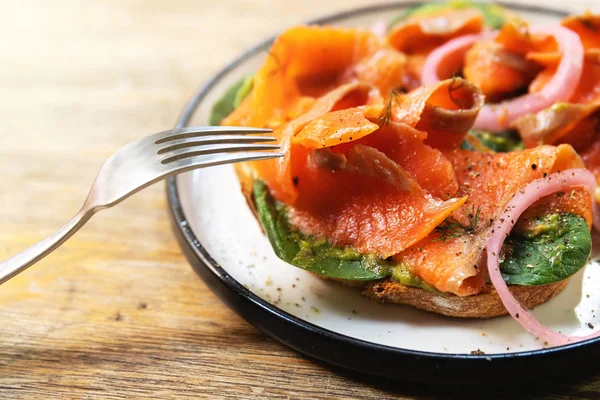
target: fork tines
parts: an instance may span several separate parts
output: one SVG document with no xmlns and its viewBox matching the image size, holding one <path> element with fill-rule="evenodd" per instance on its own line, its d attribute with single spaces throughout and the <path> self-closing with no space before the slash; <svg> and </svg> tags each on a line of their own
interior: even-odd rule
<svg viewBox="0 0 600 400">
<path fill-rule="evenodd" d="M 252 153 L 258 151 L 278 150 L 280 146 L 276 144 L 260 144 L 264 142 L 272 142 L 278 140 L 274 137 L 268 136 L 253 136 L 262 133 L 271 133 L 272 129 L 240 127 L 230 127 L 217 126 L 213 127 L 181 128 L 155 140 L 158 147 L 157 154 L 162 156 L 160 163 L 167 164 L 179 160 L 200 156 L 214 154 L 244 152 L 241 156 L 251 159 L 260 159 L 280 157 L 281 153 L 270 152 L 266 153 Z"/>
<path fill-rule="evenodd" d="M 157 135 L 162 136 L 155 141 L 155 144 L 160 144 L 179 139 L 194 137 L 200 137 L 210 135 L 222 135 L 233 134 L 244 135 L 266 133 L 272 133 L 272 129 L 264 128 L 243 127 L 227 126 L 204 126 L 200 127 L 189 127 L 170 130 Z"/>
</svg>

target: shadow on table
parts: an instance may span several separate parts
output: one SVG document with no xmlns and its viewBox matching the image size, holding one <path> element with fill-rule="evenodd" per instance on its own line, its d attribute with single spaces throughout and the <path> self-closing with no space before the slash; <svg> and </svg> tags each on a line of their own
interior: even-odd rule
<svg viewBox="0 0 600 400">
<path fill-rule="evenodd" d="M 517 382 L 511 381 L 510 376 L 497 376 L 498 385 L 481 384 L 461 385 L 446 385 L 424 384 L 398 381 L 376 377 L 367 376 L 359 373 L 313 360 L 313 362 L 317 362 L 327 369 L 346 378 L 376 389 L 386 391 L 393 395 L 419 399 L 459 398 L 464 399 L 550 399 L 554 400 L 571 399 L 600 399 L 600 375 L 588 373 L 584 376 L 553 378 L 547 380 L 527 381 L 521 380 Z"/>
</svg>

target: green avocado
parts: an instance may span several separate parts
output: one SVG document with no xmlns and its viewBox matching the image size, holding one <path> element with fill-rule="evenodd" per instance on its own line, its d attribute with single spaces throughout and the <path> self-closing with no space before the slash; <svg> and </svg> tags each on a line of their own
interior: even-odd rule
<svg viewBox="0 0 600 400">
<path fill-rule="evenodd" d="M 334 247 L 325 240 L 304 235 L 290 227 L 286 214 L 287 208 L 273 199 L 266 185 L 261 180 L 256 180 L 254 186 L 254 198 L 260 222 L 277 256 L 284 261 L 303 269 L 322 275 L 339 279 L 363 281 L 383 279 L 389 277 L 405 285 L 432 291 L 437 290 L 410 272 L 410 265 L 396 264 L 372 254 L 363 254 L 350 247 Z M 500 265 L 502 274 L 507 284 L 522 285 L 542 285 L 557 282 L 567 278 L 579 271 L 587 262 L 591 251 L 591 236 L 585 219 L 575 214 L 562 213 L 549 215 L 535 219 L 529 230 L 513 230 L 503 246 L 504 257 Z"/>
<path fill-rule="evenodd" d="M 486 131 L 476 130 L 472 130 L 467 133 L 481 142 L 485 146 L 496 152 L 507 152 L 520 150 L 524 150 L 524 145 L 516 131 L 512 130 L 507 130 L 495 133 L 491 133 Z M 469 150 L 473 150 L 468 142 L 464 141 L 460 148 Z"/>
<path fill-rule="evenodd" d="M 220 99 L 215 102 L 212 107 L 209 114 L 209 125 L 214 126 L 220 125 L 221 121 L 237 108 L 248 94 L 252 88 L 253 82 L 253 76 L 250 75 L 242 78 L 236 82 L 222 95 Z"/>
<path fill-rule="evenodd" d="M 437 290 L 432 285 L 428 284 L 411 272 L 408 266 L 401 264 L 394 266 L 392 273 L 392 279 L 404 285 L 414 287 L 420 288 L 428 291 L 437 292 Z"/>
<path fill-rule="evenodd" d="M 391 274 L 392 266 L 389 262 L 373 255 L 363 254 L 349 247 L 342 248 L 331 246 L 327 241 L 309 237 L 291 230 L 286 215 L 286 207 L 274 200 L 270 194 L 266 185 L 262 181 L 256 180 L 254 186 L 254 198 L 260 221 L 276 254 L 280 259 L 298 267 L 312 272 L 330 277 L 349 280 L 374 280 L 384 278 Z"/>
</svg>

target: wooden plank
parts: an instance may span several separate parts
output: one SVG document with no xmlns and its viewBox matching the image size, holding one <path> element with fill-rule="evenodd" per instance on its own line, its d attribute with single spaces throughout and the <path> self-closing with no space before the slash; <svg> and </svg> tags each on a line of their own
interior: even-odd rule
<svg viewBox="0 0 600 400">
<path fill-rule="evenodd" d="M 195 275 L 184 259 L 169 229 L 163 185 L 157 185 L 98 215 L 62 248 L 0 289 L 0 397 L 8 399 L 69 398 L 257 398 L 369 399 L 449 394 L 445 389 L 366 380 L 311 360 L 264 336 L 225 307 Z M 0 72 L 2 138 L 0 150 L 0 260 L 46 236 L 70 218 L 80 206 L 101 164 L 112 152 L 133 139 L 171 127 L 187 99 L 199 85 L 239 51 L 286 26 L 317 15 L 363 4 L 358 0 L 284 2 L 231 0 L 227 1 L 67 1 L 6 0 L 0 3 L 0 52 L 3 56 Z M 547 390 L 546 396 L 557 399 L 600 396 L 599 383 L 593 379 L 580 383 L 566 383 Z"/>
</svg>

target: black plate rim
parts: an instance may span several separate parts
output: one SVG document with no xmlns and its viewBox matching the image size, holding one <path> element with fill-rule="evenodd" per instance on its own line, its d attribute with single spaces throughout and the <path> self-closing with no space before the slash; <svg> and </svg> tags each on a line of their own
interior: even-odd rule
<svg viewBox="0 0 600 400">
<path fill-rule="evenodd" d="M 231 299 L 223 299 L 230 294 L 224 294 L 223 290 L 228 291 L 235 298 L 235 302 L 242 301 L 244 307 L 251 307 L 254 311 L 268 314 L 290 325 L 296 334 L 300 331 L 325 338 L 329 341 L 338 342 L 351 348 L 364 350 L 378 354 L 385 353 L 403 358 L 407 356 L 413 359 L 441 365 L 449 361 L 467 361 L 476 362 L 479 366 L 481 361 L 490 362 L 494 361 L 538 358 L 543 355 L 545 360 L 549 355 L 567 356 L 567 353 L 577 353 L 576 359 L 583 357 L 584 351 L 589 355 L 590 345 L 600 343 L 600 338 L 595 338 L 584 341 L 566 345 L 536 350 L 507 353 L 485 354 L 441 353 L 400 348 L 379 344 L 347 336 L 318 326 L 288 313 L 262 299 L 247 289 L 227 273 L 212 257 L 201 244 L 191 229 L 182 208 L 176 177 L 167 179 L 167 196 L 169 213 L 175 235 L 189 262 L 195 270 L 217 295 L 246 320 L 277 340 L 301 352 L 330 363 L 369 374 L 373 372 L 350 366 L 345 362 L 340 362 L 323 354 L 316 354 L 307 349 L 300 348 L 285 337 L 277 337 L 264 326 L 258 326 L 247 313 L 239 309 L 240 304 L 232 304 Z M 215 84 L 249 57 L 270 46 L 277 34 L 250 48 L 234 59 L 204 84 L 188 101 L 177 121 L 176 127 L 186 126 L 191 120 L 198 105 Z M 350 17 L 369 12 L 390 10 L 400 7 L 409 7 L 424 4 L 420 1 L 400 1 L 377 4 L 344 11 L 308 21 L 307 24 L 326 24 L 342 18 Z M 508 2 L 494 2 L 517 11 L 544 13 L 561 17 L 567 16 L 571 12 L 543 6 L 516 4 Z M 399 377 L 384 373 L 378 375 L 394 378 Z M 599 351 L 600 346 L 592 346 Z M 424 381 L 417 378 L 410 380 Z"/>
</svg>

